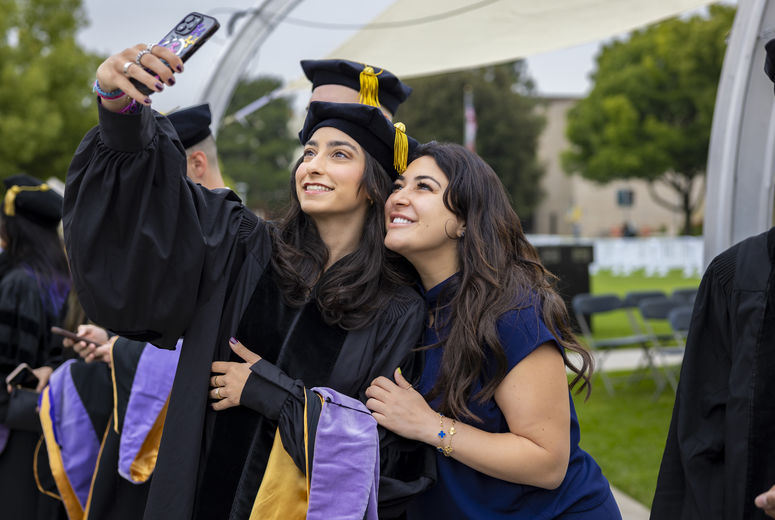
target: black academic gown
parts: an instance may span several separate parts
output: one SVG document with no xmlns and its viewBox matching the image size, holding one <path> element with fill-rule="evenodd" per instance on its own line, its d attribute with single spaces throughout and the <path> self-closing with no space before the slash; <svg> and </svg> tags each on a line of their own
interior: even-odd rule
<svg viewBox="0 0 775 520">
<path fill-rule="evenodd" d="M 42 366 L 61 353 L 53 351 L 50 327 L 59 324 L 56 312 L 45 305 L 37 282 L 33 276 L 21 267 L 8 269 L 0 273 L 0 383 L 0 425 L 5 421 L 9 396 L 5 383 L 5 377 L 20 363 L 25 362 L 33 368 Z M 30 520 L 56 518 L 64 512 L 59 501 L 40 492 L 35 481 L 33 466 L 34 453 L 41 436 L 41 432 L 10 430 L 6 447 L 0 454 L 0 517 L 9 520 Z M 4 264 L 4 259 L 0 259 L 0 264 Z"/>
<path fill-rule="evenodd" d="M 321 385 L 361 399 L 373 377 L 391 374 L 398 365 L 417 370 L 408 359 L 421 331 L 424 313 L 422 300 L 409 287 L 397 291 L 391 303 L 366 330 L 348 331 L 325 325 L 313 301 L 299 309 L 285 305 L 269 268 L 271 253 L 269 224 L 248 212 L 232 192 L 225 190 L 208 191 L 185 178 L 185 153 L 168 121 L 147 108 L 134 115 L 119 115 L 100 109 L 100 126 L 91 130 L 80 144 L 68 173 L 63 223 L 74 280 L 82 305 L 90 317 L 117 334 L 171 348 L 181 335 L 184 339 L 144 518 L 246 518 L 262 476 L 277 425 L 300 423 L 304 411 L 298 407 L 299 387 Z M 380 505 L 393 506 L 430 485 L 433 470 L 424 448 L 381 430 L 381 458 Z M 256 364 L 241 398 L 247 405 L 215 414 L 207 404 L 211 361 L 230 359 L 229 336 L 235 336 L 265 359 Z M 387 506 L 385 514 L 396 511 Z"/>
<path fill-rule="evenodd" d="M 651 513 L 653 520 L 723 519 L 728 520 L 764 519 L 765 515 L 754 505 L 754 497 L 775 484 L 775 371 L 775 288 L 773 281 L 775 258 L 775 227 L 768 232 L 748 239 L 723 252 L 713 260 L 704 276 L 695 302 L 675 404 Z"/>
</svg>

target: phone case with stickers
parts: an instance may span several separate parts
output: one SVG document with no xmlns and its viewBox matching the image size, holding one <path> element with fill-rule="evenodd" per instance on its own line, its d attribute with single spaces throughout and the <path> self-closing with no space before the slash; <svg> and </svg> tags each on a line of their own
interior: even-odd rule
<svg viewBox="0 0 775 520">
<path fill-rule="evenodd" d="M 220 25 L 215 18 L 196 12 L 191 12 L 184 17 L 171 31 L 160 40 L 157 44 L 168 48 L 185 62 L 219 29 Z M 132 77 L 131 82 L 144 94 L 148 95 L 155 92 Z M 146 68 L 145 70 L 153 75 L 153 72 Z"/>
</svg>

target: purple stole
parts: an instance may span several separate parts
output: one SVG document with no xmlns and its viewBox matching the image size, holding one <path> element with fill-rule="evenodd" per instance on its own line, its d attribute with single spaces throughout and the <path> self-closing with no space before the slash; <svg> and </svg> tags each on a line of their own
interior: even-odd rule
<svg viewBox="0 0 775 520">
<path fill-rule="evenodd" d="M 48 385 L 40 395 L 40 416 L 51 470 L 69 517 L 81 519 L 88 510 L 93 479 L 106 434 L 100 439 L 103 432 L 96 432 L 85 404 L 73 381 L 71 367 L 77 360 L 69 360 L 54 371 Z M 118 470 L 122 477 L 135 484 L 143 483 L 149 478 L 154 468 L 168 398 L 174 378 L 180 351 L 180 340 L 175 351 L 159 349 L 149 344 L 145 346 L 136 367 L 120 434 Z M 116 368 L 112 371 L 114 406 L 113 428 L 118 432 Z"/>
<path fill-rule="evenodd" d="M 321 520 L 333 518 L 358 518 L 377 519 L 377 500 L 380 469 L 379 458 L 379 441 L 376 421 L 365 406 L 359 401 L 328 388 L 317 387 L 312 390 L 321 396 L 324 400 L 315 435 L 315 443 L 307 515 L 308 520 Z"/>
</svg>

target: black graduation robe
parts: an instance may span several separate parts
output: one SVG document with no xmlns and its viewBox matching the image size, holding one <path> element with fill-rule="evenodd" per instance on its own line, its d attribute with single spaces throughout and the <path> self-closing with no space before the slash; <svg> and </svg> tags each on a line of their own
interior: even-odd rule
<svg viewBox="0 0 775 520">
<path fill-rule="evenodd" d="M 77 150 L 68 173 L 63 222 L 74 282 L 84 309 L 94 321 L 123 336 L 169 348 L 183 335 L 184 339 L 144 518 L 246 518 L 261 480 L 277 426 L 299 424 L 304 412 L 297 399 L 305 387 L 326 386 L 362 400 L 370 381 L 380 375 L 390 376 L 398 365 L 418 374 L 412 353 L 422 329 L 425 305 L 412 289 L 403 287 L 369 327 L 352 332 L 325 325 L 314 302 L 299 309 L 285 305 L 270 269 L 271 244 L 268 223 L 254 216 L 230 190 L 207 190 L 185 178 L 185 152 L 167 119 L 145 108 L 134 115 L 115 114 L 100 108 L 100 125 L 88 133 Z M 395 514 L 404 499 L 422 490 L 433 481 L 432 454 L 422 446 L 408 442 L 383 430 L 380 434 L 381 462 L 380 501 L 382 515 Z M 228 338 L 234 336 L 264 358 L 255 365 L 241 398 L 247 405 L 215 413 L 207 405 L 211 361 L 230 359 Z"/>
<path fill-rule="evenodd" d="M 62 353 L 55 350 L 50 331 L 51 326 L 60 324 L 58 318 L 59 310 L 55 310 L 45 304 L 38 283 L 31 273 L 21 267 L 8 268 L 4 255 L 0 255 L 0 343 L 0 428 L 4 429 L 9 397 L 4 379 L 18 364 L 25 362 L 32 368 L 43 366 Z M 16 430 L 1 433 L 8 436 L 5 445 L 0 447 L 0 507 L 2 518 L 10 520 L 51 519 L 64 512 L 58 500 L 43 494 L 38 490 L 33 469 L 34 451 L 41 438 L 40 432 Z"/>
<path fill-rule="evenodd" d="M 695 303 L 671 422 L 651 513 L 653 520 L 722 519 L 726 520 L 767 518 L 754 504 L 754 497 L 775 485 L 775 379 L 775 288 L 773 281 L 775 258 L 775 227 L 768 232 L 745 240 L 717 256 L 709 266 L 702 280 Z"/>
</svg>

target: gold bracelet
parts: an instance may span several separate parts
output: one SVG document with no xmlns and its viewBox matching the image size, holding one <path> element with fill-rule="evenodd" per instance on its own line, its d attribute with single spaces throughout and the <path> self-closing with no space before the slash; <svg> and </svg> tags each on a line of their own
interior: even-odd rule
<svg viewBox="0 0 775 520">
<path fill-rule="evenodd" d="M 452 446 L 452 438 L 456 432 L 455 426 L 456 422 L 453 418 L 452 424 L 448 432 L 449 440 L 447 446 L 443 450 L 443 454 L 447 457 L 451 456 L 451 455 L 454 450 Z"/>
<path fill-rule="evenodd" d="M 446 434 L 444 431 L 443 422 L 444 415 L 440 413 L 439 412 L 440 428 L 440 429 L 437 435 L 439 438 L 442 442 Z M 440 453 L 444 453 L 444 448 L 440 443 L 436 448 Z"/>
<path fill-rule="evenodd" d="M 448 436 L 449 440 L 447 446 L 440 445 L 436 447 L 437 451 L 447 457 L 451 456 L 451 455 L 454 450 L 452 446 L 452 436 L 454 436 L 456 432 L 455 426 L 456 422 L 453 418 L 452 425 L 447 433 L 444 432 L 444 426 L 443 422 L 444 416 L 443 414 L 439 413 L 440 425 L 440 430 L 437 435 L 441 441 Z"/>
</svg>

